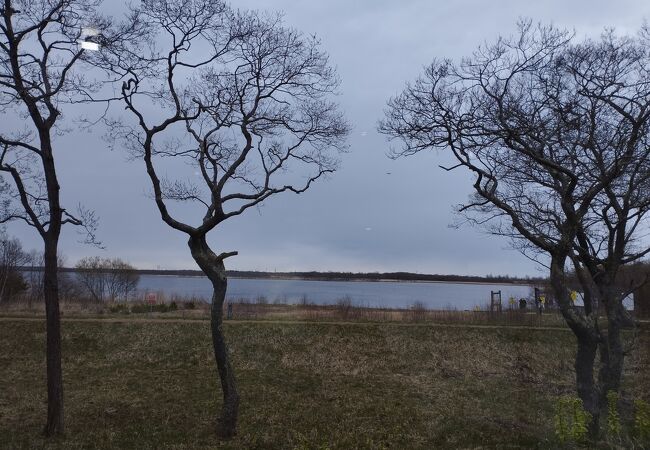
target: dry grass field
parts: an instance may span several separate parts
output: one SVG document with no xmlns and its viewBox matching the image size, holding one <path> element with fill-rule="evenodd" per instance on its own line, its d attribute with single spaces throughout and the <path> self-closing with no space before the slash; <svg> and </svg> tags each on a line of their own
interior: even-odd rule
<svg viewBox="0 0 650 450">
<path fill-rule="evenodd" d="M 307 322 L 303 320 L 234 320 L 225 324 L 242 396 L 239 436 L 230 441 L 219 441 L 213 432 L 220 393 L 209 337 L 209 323 L 198 315 L 161 320 L 150 315 L 103 314 L 103 318 L 68 320 L 63 322 L 66 437 L 47 443 L 39 435 L 45 414 L 44 321 L 0 316 L 0 447 L 10 449 L 26 448 L 132 448 L 136 449 L 189 448 L 330 449 L 371 448 L 558 448 L 553 426 L 554 406 L 560 396 L 574 393 L 573 357 L 575 348 L 572 334 L 565 328 L 506 327 L 463 324 L 435 324 L 428 320 L 393 322 Z M 650 401 L 650 333 L 646 330 L 638 333 L 634 351 L 627 361 L 621 408 L 624 426 L 629 428 L 633 398 Z"/>
</svg>

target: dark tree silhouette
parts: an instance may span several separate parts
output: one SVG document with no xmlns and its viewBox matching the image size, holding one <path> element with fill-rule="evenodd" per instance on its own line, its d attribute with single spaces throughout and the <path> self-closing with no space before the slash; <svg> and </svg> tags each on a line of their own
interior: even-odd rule
<svg viewBox="0 0 650 450">
<path fill-rule="evenodd" d="M 9 237 L 4 230 L 0 230 L 0 302 L 11 298 L 17 293 L 28 288 L 19 269 L 29 262 L 29 255 L 23 251 L 22 244 L 18 239 Z"/>
<path fill-rule="evenodd" d="M 124 301 L 128 300 L 129 294 L 135 291 L 139 282 L 139 275 L 136 268 L 118 258 L 109 259 L 110 258 L 93 257 L 86 257 L 79 260 L 75 266 L 76 272 L 76 276 L 86 295 L 95 301 L 101 302 L 107 300 L 113 302 L 117 301 L 121 297 Z"/>
<path fill-rule="evenodd" d="M 534 259 L 542 255 L 550 264 L 550 281 L 563 316 L 577 338 L 578 350 L 575 363 L 577 391 L 592 416 L 591 433 L 596 434 L 608 390 L 619 390 L 625 351 L 620 331 L 630 320 L 621 302 L 636 286 L 623 289 L 614 281 L 623 266 L 643 258 L 650 250 L 644 239 L 648 230 L 644 223 L 650 210 L 650 132 L 650 58 L 645 31 L 635 38 L 620 38 L 607 31 L 600 40 L 574 43 L 572 34 L 552 27 L 535 26 L 529 21 L 522 21 L 517 36 L 482 47 L 458 65 L 448 61 L 435 61 L 421 78 L 392 100 L 379 130 L 404 144 L 393 156 L 410 155 L 429 148 L 447 149 L 454 155 L 458 165 L 446 170 L 464 167 L 475 175 L 473 198 L 459 208 L 461 215 L 474 224 L 487 227 L 491 232 L 512 238 L 515 245 Z M 573 306 L 567 284 L 567 267 L 573 267 L 584 294 L 584 309 Z M 600 368 L 597 382 L 594 378 L 595 358 L 600 349 Z M 607 315 L 606 324 L 598 316 L 603 308 Z"/>
<path fill-rule="evenodd" d="M 55 138 L 67 131 L 63 117 L 63 108 L 66 104 L 93 101 L 93 94 L 102 86 L 90 78 L 84 63 L 92 58 L 81 44 L 88 38 L 88 27 L 93 26 L 103 30 L 103 41 L 116 46 L 123 38 L 130 39 L 129 28 L 113 27 L 110 22 L 94 13 L 100 1 L 90 0 L 3 0 L 0 7 L 0 103 L 2 107 L 3 122 L 0 133 L 0 172 L 8 187 L 0 221 L 19 220 L 34 228 L 43 240 L 43 291 L 46 311 L 48 412 L 45 435 L 62 434 L 64 427 L 63 402 L 63 384 L 61 366 L 61 341 L 59 307 L 59 287 L 57 279 L 57 253 L 61 228 L 68 223 L 85 228 L 89 242 L 94 240 L 93 232 L 95 223 L 93 213 L 81 208 L 75 214 L 62 206 L 55 154 Z"/>
<path fill-rule="evenodd" d="M 279 16 L 253 12 L 234 11 L 224 2 L 213 0 L 194 1 L 168 0 L 144 2 L 138 13 L 151 27 L 149 41 L 138 43 L 132 53 L 139 54 L 138 61 L 146 70 L 130 70 L 127 59 L 114 64 L 128 70 L 121 94 L 126 108 L 135 119 L 136 125 L 132 126 L 123 121 L 112 121 L 113 132 L 130 151 L 144 161 L 153 191 L 153 197 L 163 221 L 172 228 L 186 234 L 192 257 L 211 281 L 214 291 L 211 310 L 212 341 L 223 394 L 223 408 L 218 428 L 219 436 L 230 437 L 236 433 L 239 396 L 222 326 L 227 280 L 224 260 L 238 252 L 215 253 L 208 242 L 208 233 L 225 221 L 260 204 L 271 196 L 285 192 L 303 193 L 316 181 L 335 170 L 349 128 L 331 98 L 338 85 L 338 80 L 317 40 L 285 27 Z M 191 211 L 177 204 L 174 212 L 172 202 L 195 205 Z M 187 166 L 174 161 L 188 162 L 192 170 L 184 171 Z"/>
</svg>

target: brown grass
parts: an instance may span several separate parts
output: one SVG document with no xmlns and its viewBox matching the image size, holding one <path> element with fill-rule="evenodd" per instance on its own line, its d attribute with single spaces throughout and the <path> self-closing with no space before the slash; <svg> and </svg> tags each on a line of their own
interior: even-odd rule
<svg viewBox="0 0 650 450">
<path fill-rule="evenodd" d="M 574 375 L 572 367 L 575 345 L 571 333 L 563 329 L 547 330 L 512 328 L 441 327 L 430 323 L 322 323 L 230 321 L 225 326 L 242 395 L 240 432 L 233 441 L 220 442 L 214 434 L 215 415 L 221 401 L 206 321 L 172 322 L 152 319 L 150 323 L 129 321 L 137 315 L 115 315 L 122 323 L 97 320 L 93 322 L 63 321 L 67 437 L 48 444 L 46 448 L 184 448 L 337 449 L 362 448 L 498 448 L 529 447 L 558 448 L 552 426 L 553 406 L 559 395 L 574 393 Z M 44 442 L 39 434 L 45 414 L 43 345 L 45 332 L 41 321 L 10 320 L 0 322 L 0 448 L 43 448 Z M 628 407 L 635 398 L 650 400 L 649 359 L 650 333 L 640 333 L 635 352 L 627 359 L 622 406 L 625 427 L 629 427 L 631 414 Z"/>
</svg>

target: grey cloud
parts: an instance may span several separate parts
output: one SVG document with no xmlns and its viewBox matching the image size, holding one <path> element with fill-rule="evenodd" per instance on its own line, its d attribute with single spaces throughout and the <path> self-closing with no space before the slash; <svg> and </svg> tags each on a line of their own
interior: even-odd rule
<svg viewBox="0 0 650 450">
<path fill-rule="evenodd" d="M 613 26 L 623 32 L 635 32 L 650 13 L 648 1 L 550 1 L 540 2 L 463 0 L 459 1 L 345 1 L 239 0 L 236 7 L 283 10 L 287 24 L 320 37 L 342 79 L 340 102 L 353 127 L 349 153 L 344 155 L 340 171 L 302 196 L 284 195 L 270 199 L 265 206 L 227 223 L 210 238 L 218 250 L 239 250 L 241 255 L 228 261 L 231 268 L 267 270 L 301 270 L 408 271 L 471 274 L 499 273 L 540 275 L 535 265 L 513 250 L 507 250 L 508 242 L 471 228 L 452 229 L 447 226 L 454 221 L 452 208 L 470 194 L 470 176 L 462 171 L 446 173 L 437 167 L 449 160 L 444 154 L 430 154 L 394 161 L 386 157 L 390 144 L 374 131 L 387 99 L 401 90 L 405 82 L 414 79 L 435 56 L 458 59 L 486 40 L 513 31 L 517 18 L 523 16 L 576 29 L 579 35 L 597 35 L 606 26 Z M 126 162 L 124 153 L 109 150 L 97 134 L 75 133 L 59 141 L 58 153 L 63 197 L 69 207 L 81 202 L 96 210 L 101 219 L 100 235 L 107 248 L 103 251 L 78 244 L 74 230 L 65 230 L 61 248 L 71 264 L 83 256 L 99 253 L 120 256 L 142 267 L 185 268 L 194 267 L 183 236 L 163 225 L 153 204 L 145 195 L 149 188 L 142 162 Z M 13 224 L 10 229 L 30 248 L 38 248 L 40 242 L 32 231 Z"/>
</svg>

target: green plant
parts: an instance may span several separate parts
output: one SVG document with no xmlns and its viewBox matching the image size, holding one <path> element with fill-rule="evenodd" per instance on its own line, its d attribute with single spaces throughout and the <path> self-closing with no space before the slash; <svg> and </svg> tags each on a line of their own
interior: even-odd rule
<svg viewBox="0 0 650 450">
<path fill-rule="evenodd" d="M 617 405 L 618 405 L 619 396 L 617 392 L 613 391 L 608 391 L 607 396 L 608 413 L 607 416 L 607 432 L 609 436 L 620 437 L 621 433 L 621 423 Z"/>
<path fill-rule="evenodd" d="M 556 405 L 556 413 L 554 418 L 555 432 L 559 440 L 564 443 L 568 441 L 579 442 L 584 442 L 587 436 L 588 430 L 588 424 L 591 419 L 591 414 L 585 411 L 582 400 L 576 397 L 570 396 L 565 396 L 558 399 Z"/>
<path fill-rule="evenodd" d="M 635 428 L 636 434 L 639 440 L 643 442 L 650 441 L 650 403 L 646 402 L 642 400 L 635 400 Z"/>
</svg>

